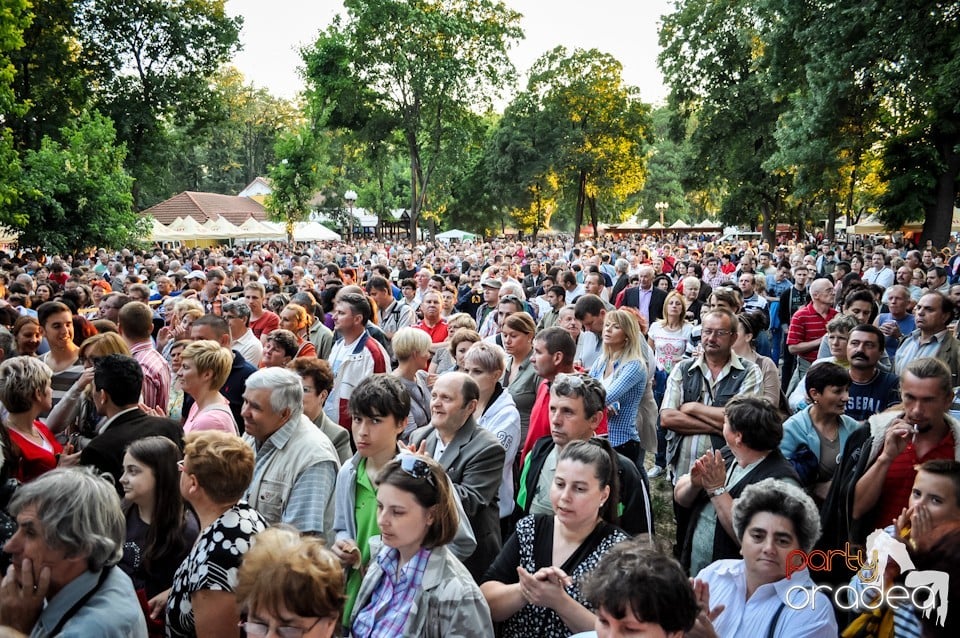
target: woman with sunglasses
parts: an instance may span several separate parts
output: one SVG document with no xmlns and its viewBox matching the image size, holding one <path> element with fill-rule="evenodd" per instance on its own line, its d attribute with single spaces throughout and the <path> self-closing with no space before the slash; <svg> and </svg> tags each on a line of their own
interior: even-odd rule
<svg viewBox="0 0 960 638">
<path fill-rule="evenodd" d="M 455 498 L 443 468 L 430 458 L 405 453 L 387 464 L 377 477 L 377 520 L 383 546 L 370 563 L 350 619 L 350 635 L 354 638 L 413 636 L 428 638 L 484 638 L 495 635 L 489 609 L 480 590 L 467 570 L 446 546 L 454 539 L 459 522 Z"/>
<path fill-rule="evenodd" d="M 559 638 L 594 628 L 595 618 L 581 591 L 581 584 L 585 576 L 597 567 L 611 548 L 629 537 L 617 526 L 619 495 L 618 463 L 607 441 L 595 439 L 567 442 L 557 460 L 549 496 L 555 515 L 528 515 L 518 522 L 517 527 L 484 577 L 481 590 L 490 606 L 494 620 L 503 623 L 503 638 L 528 638 L 532 636 Z M 571 419 L 566 415 L 557 418 Z"/>
</svg>

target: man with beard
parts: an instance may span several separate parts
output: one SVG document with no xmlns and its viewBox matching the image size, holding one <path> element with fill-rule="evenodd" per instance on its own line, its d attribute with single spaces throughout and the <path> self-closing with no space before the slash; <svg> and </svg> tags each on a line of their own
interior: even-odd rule
<svg viewBox="0 0 960 638">
<path fill-rule="evenodd" d="M 879 370 L 878 363 L 882 354 L 883 334 L 880 329 L 872 325 L 860 325 L 850 332 L 847 344 L 847 358 L 850 363 L 851 382 L 846 410 L 846 415 L 861 422 L 899 402 L 899 381 L 895 374 Z"/>
</svg>

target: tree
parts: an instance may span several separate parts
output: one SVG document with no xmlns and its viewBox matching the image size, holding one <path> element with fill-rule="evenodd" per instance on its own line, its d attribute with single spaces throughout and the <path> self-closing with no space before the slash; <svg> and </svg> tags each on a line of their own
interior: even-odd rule
<svg viewBox="0 0 960 638">
<path fill-rule="evenodd" d="M 303 51 L 309 88 L 308 96 L 329 127 L 351 129 L 367 141 L 384 141 L 396 130 L 403 138 L 410 165 L 410 205 L 411 233 L 415 235 L 421 211 L 428 209 L 428 197 L 437 169 L 444 164 L 443 151 L 453 148 L 444 144 L 457 130 L 467 112 L 483 109 L 514 78 L 514 70 L 506 52 L 511 42 L 523 36 L 519 26 L 520 15 L 499 2 L 489 0 L 346 0 L 347 18 L 338 17 L 313 46 Z"/>
<path fill-rule="evenodd" d="M 98 84 L 97 105 L 116 122 L 118 138 L 128 146 L 127 166 L 137 179 L 135 197 L 138 206 L 167 196 L 166 189 L 155 185 L 164 173 L 151 162 L 166 153 L 164 123 L 169 120 L 182 121 L 187 113 L 205 113 L 211 93 L 208 80 L 237 48 L 241 18 L 226 16 L 224 0 L 85 0 L 79 13 L 81 40 Z"/>
<path fill-rule="evenodd" d="M 565 47 L 558 47 L 540 58 L 531 69 L 527 92 L 539 98 L 548 121 L 557 128 L 556 135 L 561 140 L 551 160 L 556 171 L 576 193 L 574 228 L 575 241 L 579 241 L 585 207 L 590 210 L 592 224 L 596 236 L 601 202 L 617 212 L 609 213 L 608 218 L 620 218 L 619 209 L 628 197 L 641 189 L 644 180 L 650 135 L 649 107 L 639 100 L 636 89 L 622 83 L 622 65 L 610 55 L 594 50 L 575 50 L 569 56 Z"/>
<path fill-rule="evenodd" d="M 284 222 L 287 227 L 288 240 L 292 242 L 294 223 L 307 219 L 310 212 L 310 202 L 320 185 L 326 181 L 328 176 L 325 171 L 323 140 L 318 137 L 312 124 L 307 123 L 294 130 L 282 134 L 276 144 L 275 153 L 279 161 L 268 169 L 273 191 L 267 196 L 265 205 L 275 220 Z"/>
<path fill-rule="evenodd" d="M 24 197 L 16 221 L 21 233 L 19 243 L 25 246 L 41 246 L 50 251 L 63 252 L 79 251 L 92 246 L 115 247 L 129 246 L 147 231 L 147 220 L 133 211 L 131 189 L 133 180 L 124 169 L 125 148 L 115 142 L 115 132 L 109 119 L 99 113 L 87 111 L 59 132 L 59 142 L 47 135 L 41 142 L 39 149 L 26 151 L 23 158 L 24 172 Z"/>
<path fill-rule="evenodd" d="M 725 222 L 754 225 L 762 221 L 765 239 L 773 243 L 776 222 L 789 220 L 790 173 L 768 169 L 765 163 L 776 150 L 775 127 L 785 105 L 774 97 L 778 92 L 763 64 L 765 23 L 757 9 L 755 0 L 686 0 L 664 19 L 660 34 L 661 51 L 659 63 L 671 90 L 669 101 L 681 121 L 674 129 L 677 134 L 688 141 L 693 156 L 686 188 L 722 194 L 720 216 Z"/>
<path fill-rule="evenodd" d="M 32 18 L 27 0 L 0 0 L 0 13 L 4 18 L 0 23 L 0 117 L 0 196 L 0 222 L 9 223 L 21 195 L 21 175 L 19 158 L 14 145 L 14 140 L 10 127 L 5 124 L 10 116 L 22 111 L 22 105 L 18 104 L 15 92 L 12 85 L 15 77 L 15 67 L 11 61 L 11 57 L 24 46 L 23 32 L 28 26 Z"/>
</svg>

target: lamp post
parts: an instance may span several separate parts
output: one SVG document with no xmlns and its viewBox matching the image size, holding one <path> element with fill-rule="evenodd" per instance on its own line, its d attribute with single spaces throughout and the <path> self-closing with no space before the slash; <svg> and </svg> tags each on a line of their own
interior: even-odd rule
<svg viewBox="0 0 960 638">
<path fill-rule="evenodd" d="M 353 213 L 354 206 L 357 198 L 357 194 L 354 190 L 349 190 L 344 193 L 343 197 L 348 209 L 348 229 L 347 227 L 348 238 L 352 238 L 352 234 L 355 221 Z"/>
<path fill-rule="evenodd" d="M 669 203 L 664 201 L 660 201 L 655 203 L 654 208 L 658 211 L 660 219 L 660 224 L 665 227 L 665 214 L 669 207 Z"/>
</svg>

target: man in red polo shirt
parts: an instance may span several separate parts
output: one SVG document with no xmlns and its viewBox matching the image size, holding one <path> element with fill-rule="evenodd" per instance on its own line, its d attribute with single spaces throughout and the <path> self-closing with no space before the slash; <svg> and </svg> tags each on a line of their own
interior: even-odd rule
<svg viewBox="0 0 960 638">
<path fill-rule="evenodd" d="M 445 346 L 449 333 L 447 324 L 441 315 L 442 305 L 440 294 L 433 290 L 429 290 L 422 294 L 420 309 L 424 318 L 413 327 L 424 330 L 432 339 L 431 353 Z"/>
<path fill-rule="evenodd" d="M 907 507 L 918 465 L 932 459 L 951 459 L 960 461 L 957 443 L 960 438 L 960 423 L 947 413 L 954 399 L 951 372 L 942 361 L 930 357 L 915 359 L 906 366 L 901 376 L 902 411 L 889 411 L 876 416 L 870 422 L 871 445 L 866 470 L 855 485 L 852 516 L 854 520 L 863 519 L 873 521 L 873 528 L 884 528 Z"/>
<path fill-rule="evenodd" d="M 810 303 L 800 308 L 791 319 L 786 342 L 789 353 L 797 355 L 797 365 L 787 391 L 788 396 L 807 372 L 810 366 L 816 359 L 821 342 L 826 333 L 826 324 L 839 313 L 833 307 L 836 295 L 833 283 L 828 279 L 824 278 L 813 281 L 809 287 Z"/>
</svg>

